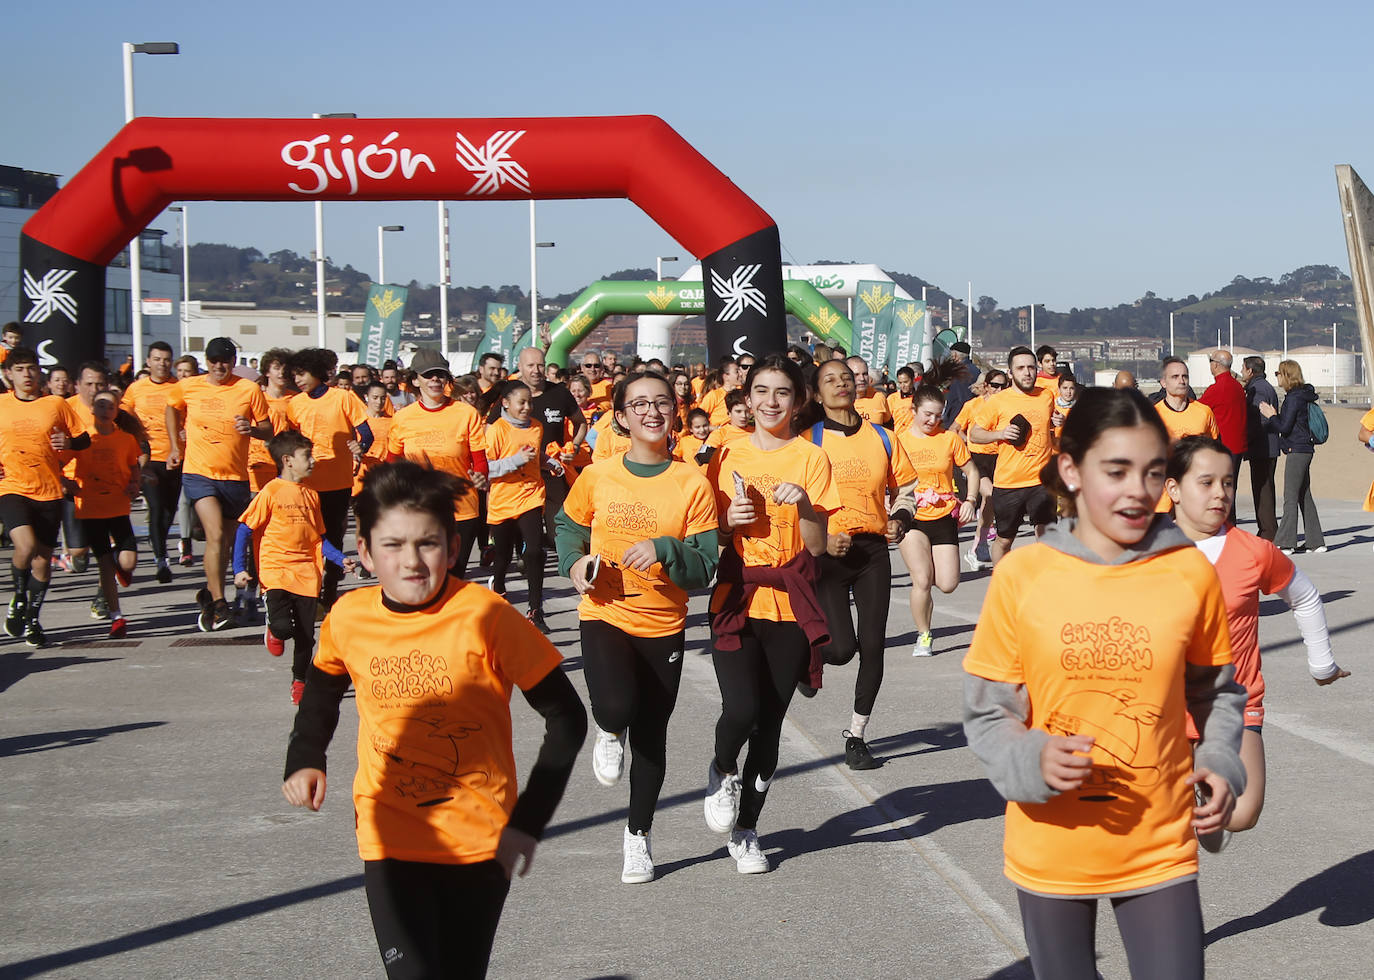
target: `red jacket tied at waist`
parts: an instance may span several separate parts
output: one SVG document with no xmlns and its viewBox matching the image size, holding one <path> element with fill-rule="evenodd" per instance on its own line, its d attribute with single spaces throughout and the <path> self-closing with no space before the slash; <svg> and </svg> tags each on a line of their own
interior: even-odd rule
<svg viewBox="0 0 1374 980">
<path fill-rule="evenodd" d="M 741 557 L 733 548 L 727 547 L 722 554 L 717 571 L 718 588 L 725 589 L 723 603 L 711 622 L 713 645 L 717 651 L 731 652 L 741 649 L 740 635 L 747 626 L 749 601 L 758 585 L 767 586 L 786 593 L 796 620 L 810 642 L 809 686 L 821 688 L 823 661 L 821 651 L 830 641 L 828 626 L 816 594 L 820 571 L 815 557 L 805 549 L 782 567 L 744 565 Z"/>
</svg>

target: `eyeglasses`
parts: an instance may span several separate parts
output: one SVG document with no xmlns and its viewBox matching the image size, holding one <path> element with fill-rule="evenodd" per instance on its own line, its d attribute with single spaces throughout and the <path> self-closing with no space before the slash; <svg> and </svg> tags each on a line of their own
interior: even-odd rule
<svg viewBox="0 0 1374 980">
<path fill-rule="evenodd" d="M 626 407 L 629 412 L 641 418 L 647 415 L 651 407 L 660 415 L 667 415 L 672 413 L 674 406 L 672 401 L 666 398 L 656 399 L 657 400 L 638 399 L 627 403 Z"/>
</svg>

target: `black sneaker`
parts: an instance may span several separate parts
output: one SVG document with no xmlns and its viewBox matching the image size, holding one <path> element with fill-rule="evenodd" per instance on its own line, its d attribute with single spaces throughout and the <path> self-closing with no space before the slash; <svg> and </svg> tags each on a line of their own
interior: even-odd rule
<svg viewBox="0 0 1374 980">
<path fill-rule="evenodd" d="M 819 689 L 811 686 L 805 681 L 798 681 L 796 687 L 797 692 L 805 698 L 814 698 L 818 693 Z"/>
<path fill-rule="evenodd" d="M 169 565 L 164 561 L 157 564 L 156 577 L 156 581 L 161 584 L 167 584 L 171 582 L 173 577 Z"/>
<path fill-rule="evenodd" d="M 548 634 L 550 630 L 542 614 L 542 610 L 530 610 L 527 614 L 528 619 L 541 633 Z"/>
<path fill-rule="evenodd" d="M 20 602 L 17 597 L 12 599 L 8 607 L 5 623 L 5 631 L 9 636 L 18 638 L 24 634 L 27 616 L 26 604 Z"/>
<path fill-rule="evenodd" d="M 853 735 L 848 729 L 842 733 L 846 740 L 845 754 L 847 766 L 852 770 L 869 770 L 881 767 L 882 763 L 873 757 L 865 741 L 861 738 Z"/>
<path fill-rule="evenodd" d="M 214 601 L 212 606 L 210 627 L 211 631 L 220 631 L 238 625 L 232 611 L 224 599 Z"/>
<path fill-rule="evenodd" d="M 202 632 L 209 632 L 212 628 L 214 602 L 208 588 L 203 587 L 196 592 L 196 600 L 200 610 L 197 619 L 198 628 Z"/>
<path fill-rule="evenodd" d="M 89 552 L 84 555 L 73 555 L 70 559 L 72 573 L 85 573 L 89 566 L 90 557 Z"/>
<path fill-rule="evenodd" d="M 43 629 L 36 620 L 32 620 L 26 623 L 24 631 L 24 640 L 26 645 L 33 648 L 41 649 L 48 645 Z"/>
</svg>

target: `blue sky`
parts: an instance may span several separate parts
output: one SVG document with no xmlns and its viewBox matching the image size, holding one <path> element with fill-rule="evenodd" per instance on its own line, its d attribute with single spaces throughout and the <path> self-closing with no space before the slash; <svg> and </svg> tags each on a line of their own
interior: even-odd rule
<svg viewBox="0 0 1374 980">
<path fill-rule="evenodd" d="M 5 164 L 70 175 L 98 151 L 122 123 L 120 41 L 177 40 L 180 57 L 135 57 L 138 112 L 161 116 L 290 117 L 346 110 L 367 117 L 660 114 L 771 214 L 780 227 L 786 260 L 852 259 L 922 276 L 962 297 L 968 282 L 1006 307 L 1041 301 L 1056 309 L 1131 301 L 1148 289 L 1169 297 L 1215 289 L 1238 274 L 1275 276 L 1306 263 L 1349 266 L 1336 201 L 1333 165 L 1347 162 L 1374 181 L 1374 64 L 1368 56 L 1374 4 L 1158 3 L 1152 5 L 969 3 L 610 3 L 428 4 L 106 3 L 77 0 L 56 17 L 50 5 L 22 4 L 6 16 L 7 97 L 0 102 Z M 568 291 L 603 273 L 687 253 L 628 201 L 541 203 L 538 238 L 559 243 L 540 253 L 540 293 Z M 375 272 L 377 224 L 405 224 L 407 232 L 387 236 L 387 273 L 392 281 L 437 281 L 436 207 L 428 203 L 326 204 L 326 250 L 333 260 Z M 527 205 L 489 202 L 451 205 L 454 284 L 529 284 Z M 310 205 L 225 203 L 192 205 L 191 239 L 311 252 L 314 225 Z M 177 235 L 174 214 L 153 223 Z"/>
</svg>

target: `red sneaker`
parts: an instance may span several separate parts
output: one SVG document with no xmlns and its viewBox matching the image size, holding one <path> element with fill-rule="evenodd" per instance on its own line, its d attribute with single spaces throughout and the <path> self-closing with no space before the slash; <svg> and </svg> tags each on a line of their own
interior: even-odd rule
<svg viewBox="0 0 1374 980">
<path fill-rule="evenodd" d="M 121 615 L 117 614 L 110 627 L 109 636 L 110 639 L 122 639 L 126 637 L 127 633 L 127 623 L 125 618 Z"/>
<path fill-rule="evenodd" d="M 279 657 L 283 655 L 284 651 L 284 641 L 275 637 L 269 628 L 264 630 L 264 643 L 267 650 L 273 657 Z"/>
<path fill-rule="evenodd" d="M 195 561 L 193 554 L 184 553 L 179 556 L 179 563 L 181 566 L 188 567 L 193 565 Z"/>
<path fill-rule="evenodd" d="M 299 705 L 302 697 L 305 686 L 304 681 L 293 680 L 291 687 L 291 698 L 293 705 Z"/>
<path fill-rule="evenodd" d="M 132 571 L 126 571 L 116 565 L 115 572 L 115 576 L 121 587 L 128 588 L 132 582 Z"/>
</svg>

